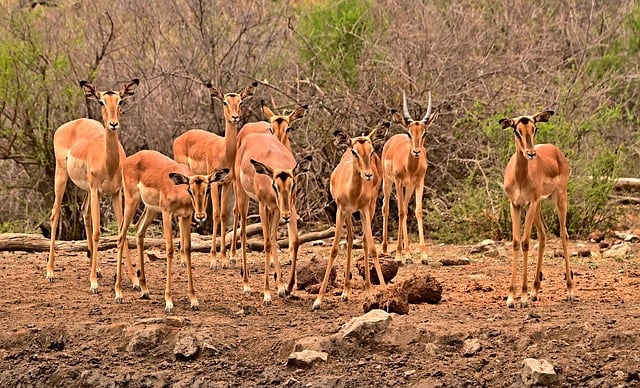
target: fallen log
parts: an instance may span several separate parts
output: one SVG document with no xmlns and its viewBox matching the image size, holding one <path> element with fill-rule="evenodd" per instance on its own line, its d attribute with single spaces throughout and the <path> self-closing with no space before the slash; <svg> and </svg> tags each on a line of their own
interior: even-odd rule
<svg viewBox="0 0 640 388">
<path fill-rule="evenodd" d="M 0 251 L 48 252 L 51 239 L 49 239 L 37 234 L 13 233 L 4 233 L 0 235 Z M 56 250 L 67 252 L 87 252 L 87 245 L 85 240 L 79 241 L 56 241 Z M 332 237 L 335 232 L 335 228 L 331 227 L 326 230 L 300 235 L 300 243 L 303 243 L 320 239 Z M 202 238 L 196 234 L 192 234 L 192 252 L 209 252 L 211 245 L 211 239 Z M 117 248 L 117 236 L 105 236 L 100 238 L 98 246 L 98 250 L 105 250 Z M 145 238 L 145 248 L 163 248 L 165 244 L 164 238 Z M 259 241 L 252 241 L 248 246 L 249 250 L 259 251 L 264 249 L 263 243 Z M 247 235 L 251 229 L 251 234 L 256 234 L 262 231 L 259 224 L 253 224 L 247 227 Z M 130 249 L 136 249 L 135 237 L 128 235 L 127 242 Z M 288 247 L 288 240 L 284 239 L 277 242 L 280 248 L 284 248 Z"/>
</svg>

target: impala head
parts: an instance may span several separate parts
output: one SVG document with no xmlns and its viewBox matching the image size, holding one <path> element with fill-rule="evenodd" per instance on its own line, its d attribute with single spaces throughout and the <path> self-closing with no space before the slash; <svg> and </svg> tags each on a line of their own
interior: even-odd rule
<svg viewBox="0 0 640 388">
<path fill-rule="evenodd" d="M 98 92 L 95 86 L 84 80 L 79 81 L 81 87 L 83 88 L 86 98 L 94 99 L 100 102 L 104 126 L 111 130 L 117 130 L 119 127 L 119 119 L 121 106 L 126 98 L 132 96 L 135 92 L 136 87 L 139 83 L 139 79 L 134 79 L 124 85 L 120 91 L 108 91 Z"/>
<path fill-rule="evenodd" d="M 210 190 L 210 184 L 214 183 L 221 182 L 227 177 L 229 170 L 225 168 L 216 171 L 209 175 L 196 175 L 188 176 L 178 173 L 170 173 L 169 177 L 175 185 L 186 185 L 192 204 L 194 211 L 194 218 L 199 222 L 205 221 L 207 217 L 206 212 L 208 201 L 208 197 Z"/>
<path fill-rule="evenodd" d="M 371 159 L 374 152 L 375 152 L 372 140 L 379 127 L 375 127 L 368 135 L 351 138 L 345 133 L 340 130 L 333 132 L 338 144 L 343 144 L 348 146 L 353 156 L 354 167 L 363 180 L 369 181 L 373 180 L 375 176 L 372 166 Z M 388 128 L 390 123 L 386 121 L 383 125 Z"/>
<path fill-rule="evenodd" d="M 418 121 L 413 120 L 410 115 L 407 104 L 407 100 L 405 92 L 403 90 L 403 112 L 401 116 L 399 112 L 393 112 L 394 117 L 405 126 L 405 131 L 411 142 L 411 150 L 410 155 L 415 158 L 419 158 L 424 151 L 424 142 L 428 127 L 434 122 L 438 115 L 437 111 L 432 114 L 432 107 L 431 92 L 429 92 L 429 99 L 427 111 L 422 120 Z"/>
<path fill-rule="evenodd" d="M 517 151 L 522 153 L 525 158 L 529 160 L 536 158 L 535 141 L 535 137 L 537 130 L 536 123 L 541 122 L 548 122 L 549 118 L 554 114 L 554 111 L 549 110 L 540 112 L 532 116 L 522 116 L 509 119 L 505 118 L 498 120 L 503 129 L 509 128 L 513 129 L 515 138 Z"/>
<path fill-rule="evenodd" d="M 307 105 L 299 107 L 294 111 L 288 115 L 276 115 L 270 108 L 265 105 L 265 101 L 261 99 L 261 107 L 265 117 L 269 120 L 271 133 L 275 135 L 282 144 L 285 144 L 287 139 L 288 133 L 293 130 L 290 126 L 293 122 L 303 117 L 308 107 Z"/>
<path fill-rule="evenodd" d="M 292 169 L 283 170 L 279 169 L 273 169 L 262 163 L 253 159 L 250 160 L 255 169 L 257 174 L 263 174 L 269 177 L 272 182 L 272 188 L 275 194 L 277 206 L 280 211 L 283 221 L 288 223 L 291 219 L 291 215 L 292 211 L 295 207 L 296 189 L 296 176 L 301 172 L 308 170 L 309 164 L 312 160 L 312 156 L 308 155 L 297 161 L 296 166 Z"/>
<path fill-rule="evenodd" d="M 237 124 L 240 120 L 241 114 L 241 107 L 244 102 L 250 99 L 254 95 L 258 82 L 256 81 L 251 85 L 244 88 L 236 93 L 230 93 L 224 94 L 219 88 L 212 85 L 209 81 L 206 86 L 209 88 L 211 97 L 223 102 L 223 110 L 226 121 L 233 124 Z"/>
</svg>

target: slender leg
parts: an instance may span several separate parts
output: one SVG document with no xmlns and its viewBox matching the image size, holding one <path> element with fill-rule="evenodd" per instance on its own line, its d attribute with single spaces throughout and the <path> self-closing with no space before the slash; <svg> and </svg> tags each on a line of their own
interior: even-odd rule
<svg viewBox="0 0 640 388">
<path fill-rule="evenodd" d="M 520 217 L 521 207 L 511 202 L 510 207 L 510 212 L 512 223 L 512 250 L 513 252 L 512 257 L 511 280 L 507 302 L 507 306 L 510 308 L 514 307 L 514 297 L 516 284 L 517 264 L 520 248 Z"/>
<path fill-rule="evenodd" d="M 47 272 L 46 277 L 49 282 L 53 282 L 55 276 L 53 272 L 54 271 L 55 261 L 56 237 L 58 233 L 58 228 L 60 220 L 60 209 L 62 206 L 62 199 L 64 196 L 65 189 L 67 188 L 67 181 L 69 178 L 66 167 L 58 164 L 57 163 L 54 181 L 54 192 L 55 198 L 53 201 L 53 207 L 51 210 L 51 217 L 49 217 L 49 222 L 51 226 L 51 242 L 49 246 L 49 258 L 47 261 Z"/>
<path fill-rule="evenodd" d="M 100 217 L 99 194 L 97 188 L 91 188 L 90 201 L 92 224 L 92 233 L 91 237 L 93 240 L 93 244 L 91 254 L 90 292 L 94 294 L 98 293 L 97 269 L 99 265 L 98 248 L 97 250 L 100 236 Z"/>
<path fill-rule="evenodd" d="M 407 221 L 409 205 L 410 200 L 415 188 L 412 184 L 410 184 L 404 188 L 404 199 L 405 203 L 402 207 L 407 210 L 404 215 L 403 230 L 403 235 L 404 259 L 406 263 L 412 263 L 411 254 L 411 248 L 408 234 Z"/>
<path fill-rule="evenodd" d="M 134 289 L 136 290 L 140 290 L 138 279 L 133 269 L 128 246 L 126 242 L 126 228 L 125 231 L 125 238 L 124 243 L 122 248 L 124 251 L 124 256 L 126 260 L 127 268 L 130 280 Z M 111 196 L 117 223 L 119 227 L 119 229 L 122 228 L 123 222 L 123 196 L 122 192 L 117 192 Z M 137 203 L 136 206 L 137 209 Z"/>
<path fill-rule="evenodd" d="M 406 229 L 406 216 L 407 208 L 405 205 L 405 190 L 403 185 L 397 184 L 396 187 L 397 199 L 398 213 L 399 217 L 398 230 L 397 244 L 396 253 L 396 261 L 403 262 L 403 241 L 404 239 L 403 234 Z"/>
<path fill-rule="evenodd" d="M 194 288 L 192 271 L 191 260 L 191 216 L 187 217 L 179 217 L 181 246 L 184 251 L 184 257 L 186 261 L 186 265 L 188 281 L 188 295 L 190 300 L 191 310 L 199 310 L 199 303 L 196 297 Z"/>
<path fill-rule="evenodd" d="M 210 191 L 212 207 L 212 243 L 210 255 L 211 255 L 210 268 L 215 269 L 218 263 L 217 254 L 217 227 L 219 218 L 220 208 L 219 187 L 219 183 L 212 183 L 210 187 Z"/>
<path fill-rule="evenodd" d="M 173 306 L 171 287 L 172 289 L 172 263 L 174 254 L 173 249 L 174 251 L 171 220 L 171 215 L 168 211 L 163 211 L 162 214 L 163 232 L 165 236 L 165 246 L 167 261 L 166 286 L 165 287 L 165 311 L 169 313 L 173 312 L 174 304 Z"/>
<path fill-rule="evenodd" d="M 115 300 L 118 304 L 123 302 L 123 298 L 121 286 L 121 266 L 123 258 L 123 255 L 130 256 L 130 251 L 124 248 L 127 244 L 127 232 L 139 203 L 139 201 L 136 197 L 132 197 L 128 202 L 128 205 L 126 205 L 122 222 L 119 227 L 118 240 L 118 250 L 116 270 L 116 280 L 114 288 L 115 290 Z M 135 282 L 132 279 L 132 283 L 140 288 L 139 278 L 136 277 Z M 131 263 L 130 257 L 126 257 L 129 264 Z"/>
<path fill-rule="evenodd" d="M 344 219 L 346 224 L 347 240 L 346 266 L 343 291 L 341 295 L 342 301 L 348 301 L 350 293 L 351 264 L 352 260 L 352 252 L 354 236 L 352 216 L 351 214 L 345 214 Z M 367 259 L 365 254 L 365 263 Z"/>
<path fill-rule="evenodd" d="M 220 245 L 221 259 L 223 263 L 223 268 L 227 268 L 230 264 L 226 251 L 226 225 L 229 201 L 232 189 L 232 185 L 230 181 L 229 183 L 222 183 L 221 198 L 220 221 L 220 225 L 221 241 Z"/>
<path fill-rule="evenodd" d="M 85 235 L 87 238 L 87 249 L 88 247 L 87 255 L 89 258 L 89 263 L 91 266 L 91 255 L 93 251 L 93 241 L 90 237 L 92 234 L 92 229 L 91 209 L 90 192 L 86 192 L 81 207 L 85 231 Z"/>
<path fill-rule="evenodd" d="M 274 263 L 276 274 L 276 285 L 278 292 L 278 296 L 283 299 L 287 294 L 282 276 L 282 271 L 278 255 L 278 249 L 277 236 L 278 232 L 279 222 L 281 218 L 281 214 L 280 210 L 276 207 L 273 211 L 270 211 L 270 224 L 271 256 Z"/>
<path fill-rule="evenodd" d="M 246 247 L 247 241 L 246 231 L 248 208 L 248 203 L 249 199 L 244 192 L 239 191 L 238 199 L 239 201 L 239 208 L 241 220 L 241 228 L 240 232 L 241 236 L 242 262 L 243 290 L 244 295 L 251 296 L 251 291 L 248 275 L 247 257 Z"/>
<path fill-rule="evenodd" d="M 339 241 L 341 237 L 342 233 L 344 219 L 346 219 L 346 215 L 342 211 L 342 210 L 339 204 L 336 214 L 336 229 L 329 260 L 327 267 L 319 293 L 317 297 L 312 306 L 312 310 L 317 310 L 320 308 L 324 294 L 325 294 L 331 270 L 335 259 L 338 253 L 339 247 Z"/>
<path fill-rule="evenodd" d="M 373 257 L 374 264 L 379 281 L 381 286 L 386 286 L 386 285 L 377 253 L 373 239 L 371 225 L 371 216 L 368 211 L 365 210 L 363 220 L 363 229 L 364 237 L 366 242 L 365 246 L 368 251 L 365 255 L 365 264 L 366 280 L 365 289 L 371 289 L 369 266 L 368 265 L 368 256 Z"/>
<path fill-rule="evenodd" d="M 528 286 L 527 282 L 528 262 L 528 256 L 530 240 L 533 224 L 536 217 L 539 217 L 540 207 L 540 200 L 536 201 L 532 201 L 526 214 L 522 242 L 523 264 L 522 289 L 521 296 L 521 307 L 528 307 Z"/>
<path fill-rule="evenodd" d="M 571 302 L 577 301 L 573 291 L 573 273 L 570 266 L 568 251 L 568 234 L 566 225 L 567 213 L 567 197 L 566 188 L 562 191 L 559 191 L 556 197 L 556 203 L 560 227 L 560 233 L 562 241 L 565 266 L 565 271 L 567 290 L 568 295 L 567 300 Z"/>
<path fill-rule="evenodd" d="M 419 235 L 419 246 L 421 258 L 424 264 L 428 260 L 424 235 L 423 220 L 423 204 L 424 182 L 424 175 L 418 182 L 415 193 L 415 201 L 416 203 L 415 214 L 417 222 Z"/>
<path fill-rule="evenodd" d="M 546 235 L 545 230 L 544 223 L 541 217 L 541 212 L 538 212 L 537 216 L 534 220 L 534 224 L 535 224 L 539 242 L 538 255 L 536 267 L 533 287 L 533 291 L 530 295 L 530 299 L 535 302 L 539 298 L 537 297 L 540 287 L 541 280 L 540 277 L 544 251 L 546 243 Z"/>
<path fill-rule="evenodd" d="M 151 224 L 156 213 L 145 207 L 145 208 L 138 222 L 136 233 L 136 243 L 138 255 L 138 278 L 141 290 L 141 299 L 151 299 L 146 281 L 146 277 L 144 265 L 144 239 L 147 228 Z"/>
<path fill-rule="evenodd" d="M 291 294 L 295 286 L 296 275 L 297 267 L 297 259 L 300 243 L 298 234 L 297 223 L 297 214 L 295 209 L 295 205 L 292 204 L 291 214 L 291 218 L 287 226 L 288 230 L 289 244 L 289 253 L 291 261 L 291 270 L 288 281 L 287 286 L 285 290 L 287 294 Z"/>
<path fill-rule="evenodd" d="M 389 212 L 390 198 L 392 190 L 393 184 L 392 179 L 385 177 L 383 180 L 383 203 L 382 207 L 383 219 L 383 225 L 382 248 L 382 252 L 387 254 L 388 250 L 388 224 Z"/>
<path fill-rule="evenodd" d="M 263 203 L 259 203 L 259 211 L 263 233 L 265 260 L 265 274 L 263 292 L 263 301 L 264 305 L 271 305 L 271 296 L 269 286 L 270 268 L 271 256 L 272 252 L 270 231 L 269 229 L 271 222 L 271 215 L 269 211 Z"/>
</svg>

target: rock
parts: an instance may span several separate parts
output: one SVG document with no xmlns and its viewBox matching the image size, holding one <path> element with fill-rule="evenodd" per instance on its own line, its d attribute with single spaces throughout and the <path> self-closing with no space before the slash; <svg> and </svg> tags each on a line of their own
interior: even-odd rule
<svg viewBox="0 0 640 388">
<path fill-rule="evenodd" d="M 394 313 L 402 315 L 408 314 L 409 310 L 408 293 L 403 287 L 394 284 L 385 288 L 380 288 L 365 297 L 365 300 L 363 304 L 363 309 L 365 313 L 376 309 L 380 309 L 390 313 Z"/>
<path fill-rule="evenodd" d="M 577 250 L 577 255 L 581 257 L 590 257 L 591 255 L 591 251 L 587 248 L 582 248 Z"/>
<path fill-rule="evenodd" d="M 197 339 L 192 335 L 185 335 L 178 338 L 174 347 L 174 351 L 173 352 L 176 358 L 180 360 L 190 360 L 195 358 L 200 350 Z"/>
<path fill-rule="evenodd" d="M 383 276 L 386 283 L 389 283 L 397 275 L 400 264 L 391 256 L 387 254 L 381 253 L 379 259 Z M 370 279 L 372 284 L 376 285 L 380 284 L 375 267 L 373 263 L 373 259 L 369 258 L 369 265 Z M 359 273 L 364 280 L 365 277 L 364 256 L 360 256 L 356 261 L 355 265 Z"/>
<path fill-rule="evenodd" d="M 200 352 L 201 356 L 206 357 L 216 357 L 220 355 L 222 353 L 221 346 L 207 342 L 202 343 L 202 347 Z"/>
<path fill-rule="evenodd" d="M 341 338 L 352 338 L 361 343 L 368 341 L 374 336 L 385 331 L 389 326 L 392 320 L 392 316 L 384 311 L 379 309 L 372 310 L 362 316 L 353 318 L 343 326 L 341 330 L 336 334 Z"/>
<path fill-rule="evenodd" d="M 621 243 L 623 244 L 618 244 L 603 252 L 603 257 L 606 258 L 619 259 L 623 259 L 633 254 L 631 247 L 626 243 Z"/>
<path fill-rule="evenodd" d="M 309 261 L 301 262 L 298 267 L 296 272 L 297 288 L 303 290 L 305 290 L 321 283 L 324 277 L 328 263 L 328 259 L 321 259 L 314 255 Z M 328 286 L 333 286 L 336 278 L 336 271 L 334 266 L 330 271 L 329 282 Z"/>
<path fill-rule="evenodd" d="M 463 258 L 453 259 L 448 259 L 446 258 L 440 259 L 440 263 L 444 266 L 468 265 L 471 263 L 469 258 L 464 257 Z"/>
<path fill-rule="evenodd" d="M 325 352 L 320 352 L 313 350 L 305 350 L 300 352 L 294 352 L 289 355 L 287 362 L 287 366 L 300 367 L 308 367 L 312 366 L 315 362 L 326 362 L 329 355 Z"/>
<path fill-rule="evenodd" d="M 601 231 L 593 231 L 595 232 L 590 233 L 588 237 L 588 240 L 591 242 L 599 243 L 605 239 L 605 233 Z"/>
<path fill-rule="evenodd" d="M 495 249 L 495 241 L 494 241 L 490 239 L 485 239 L 473 247 L 469 250 L 469 254 L 473 254 L 482 253 Z"/>
<path fill-rule="evenodd" d="M 478 338 L 472 338 L 464 341 L 462 349 L 463 355 L 465 357 L 470 357 L 474 355 L 482 349 L 482 346 Z"/>
<path fill-rule="evenodd" d="M 442 298 L 442 285 L 436 279 L 429 275 L 425 275 L 424 277 L 419 277 L 414 274 L 410 278 L 400 283 L 400 287 L 406 290 L 409 303 L 424 303 L 437 304 Z"/>
<path fill-rule="evenodd" d="M 157 346 L 168 333 L 168 329 L 161 325 L 154 324 L 145 326 L 135 325 L 124 330 L 124 338 L 126 343 L 125 350 L 129 352 L 145 354 Z"/>
<path fill-rule="evenodd" d="M 522 363 L 521 376 L 523 384 L 528 385 L 550 385 L 556 382 L 558 377 L 555 372 L 554 367 L 550 362 L 545 359 L 541 359 L 525 358 Z"/>
<path fill-rule="evenodd" d="M 355 239 L 353 240 L 352 249 L 361 249 L 363 248 L 363 244 L 362 240 L 358 239 Z M 345 240 L 341 240 L 339 243 L 339 245 L 340 249 L 345 250 L 346 250 L 347 245 L 347 241 Z"/>
<path fill-rule="evenodd" d="M 611 244 L 609 242 L 605 241 L 601 241 L 599 244 L 599 247 L 601 250 L 609 248 Z"/>
<path fill-rule="evenodd" d="M 313 350 L 319 352 L 328 352 L 331 344 L 331 338 L 327 337 L 310 336 L 301 338 L 294 344 L 293 352 L 301 352 L 305 350 Z"/>
<path fill-rule="evenodd" d="M 76 382 L 78 386 L 95 387 L 113 387 L 117 386 L 115 380 L 100 373 L 96 370 L 84 370 L 81 374 L 79 380 Z"/>
<path fill-rule="evenodd" d="M 434 343 L 427 343 L 425 346 L 425 352 L 431 356 L 434 357 L 438 355 L 438 346 Z"/>
<path fill-rule="evenodd" d="M 325 246 L 326 244 L 324 240 L 315 240 L 311 242 L 311 245 L 314 247 L 321 246 Z"/>
</svg>

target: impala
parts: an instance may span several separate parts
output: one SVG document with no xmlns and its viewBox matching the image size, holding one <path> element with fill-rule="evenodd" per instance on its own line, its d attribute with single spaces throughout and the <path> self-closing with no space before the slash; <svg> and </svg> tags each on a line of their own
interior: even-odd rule
<svg viewBox="0 0 640 388">
<path fill-rule="evenodd" d="M 423 261 L 427 259 L 426 248 L 424 240 L 422 205 L 424 185 L 424 180 L 427 168 L 427 154 L 423 144 L 428 128 L 436 120 L 437 112 L 431 116 L 432 105 L 430 91 L 427 112 L 421 121 L 414 121 L 408 111 L 406 95 L 403 90 L 403 115 L 395 114 L 405 127 L 405 133 L 392 136 L 385 144 L 382 151 L 383 193 L 384 197 L 382 209 L 383 213 L 383 225 L 382 252 L 387 253 L 388 235 L 389 201 L 394 183 L 396 190 L 399 221 L 396 254 L 396 260 L 402 262 L 404 248 L 410 258 L 411 253 L 407 230 L 407 214 L 410 199 L 414 192 L 416 205 L 415 212 L 418 226 L 420 250 Z"/>
<path fill-rule="evenodd" d="M 360 136 L 350 139 L 342 130 L 334 133 L 339 143 L 348 145 L 348 149 L 343 155 L 340 162 L 332 173 L 330 181 L 330 191 L 337 205 L 335 235 L 327 267 L 319 293 L 313 304 L 312 310 L 319 309 L 326 289 L 332 266 L 337 255 L 344 222 L 347 227 L 347 259 L 343 291 L 341 297 L 343 301 L 348 301 L 350 290 L 350 274 L 352 254 L 353 236 L 352 213 L 360 211 L 364 240 L 365 289 L 368 293 L 371 288 L 369 268 L 369 256 L 372 256 L 378 277 L 382 286 L 385 284 L 372 235 L 371 222 L 375 209 L 375 204 L 381 181 L 380 172 L 380 165 L 375 160 L 376 156 L 371 139 L 378 128 L 374 128 L 367 136 Z M 387 128 L 390 123 L 384 123 Z"/>
<path fill-rule="evenodd" d="M 121 264 L 128 229 L 140 202 L 144 203 L 145 208 L 137 225 L 136 237 L 139 267 L 138 277 L 142 293 L 140 298 L 149 299 L 149 292 L 146 282 L 144 263 L 144 238 L 146 230 L 157 213 L 161 213 L 167 260 L 167 268 L 165 294 L 165 311 L 173 312 L 173 303 L 171 291 L 172 265 L 173 258 L 172 217 L 177 216 L 179 221 L 181 258 L 185 260 L 188 280 L 188 293 L 192 309 L 197 310 L 199 306 L 193 286 L 191 262 L 191 240 L 190 236 L 192 214 L 200 223 L 206 219 L 207 197 L 212 183 L 223 181 L 229 170 L 218 170 L 209 175 L 193 175 L 189 168 L 155 151 L 144 150 L 128 157 L 123 164 L 124 218 L 118 237 L 118 261 L 116 273 L 115 294 L 116 302 L 121 303 L 123 299 L 121 288 Z"/>
<path fill-rule="evenodd" d="M 540 122 L 547 122 L 554 111 L 543 111 L 531 116 L 522 116 L 510 119 L 504 118 L 499 121 L 503 129 L 512 128 L 517 149 L 505 169 L 504 189 L 510 201 L 510 211 L 512 223 L 513 244 L 512 273 L 507 303 L 507 307 L 513 307 L 516 284 L 517 262 L 520 249 L 523 255 L 523 270 L 521 300 L 521 306 L 525 308 L 528 304 L 527 269 L 529 242 L 533 224 L 535 224 L 539 238 L 538 258 L 535 272 L 534 289 L 529 298 L 536 302 L 541 280 L 541 268 L 546 239 L 544 222 L 541 216 L 540 207 L 542 199 L 551 198 L 555 203 L 558 214 L 564 257 L 568 298 L 570 302 L 576 301 L 573 292 L 573 274 L 570 267 L 568 252 L 568 233 L 566 228 L 567 204 L 567 185 L 570 170 L 566 158 L 556 146 L 551 144 L 535 144 L 536 124 Z M 522 240 L 520 242 L 520 220 L 521 208 L 528 206 L 525 219 Z"/>
<path fill-rule="evenodd" d="M 238 135 L 237 142 L 238 150 L 245 138 L 253 134 L 260 133 L 268 133 L 273 134 L 291 153 L 291 145 L 288 135 L 293 129 L 291 126 L 292 123 L 302 118 L 309 107 L 306 105 L 299 107 L 288 115 L 277 115 L 266 105 L 264 100 L 261 100 L 261 108 L 265 116 L 270 122 L 263 121 L 248 123 L 243 126 Z M 236 258 L 237 224 L 239 219 L 239 213 L 237 208 L 238 204 L 236 199 L 233 210 L 234 216 L 234 220 L 231 247 L 231 257 Z"/>
<path fill-rule="evenodd" d="M 53 140 L 55 157 L 54 202 L 50 218 L 51 228 L 50 248 L 46 271 L 46 277 L 50 282 L 54 281 L 55 251 L 55 244 L 61 210 L 61 205 L 69 177 L 76 186 L 87 192 L 82 206 L 82 210 L 91 266 L 90 281 L 90 293 L 98 293 L 98 269 L 99 265 L 98 248 L 100 233 L 100 194 L 110 194 L 118 226 L 122 224 L 122 172 L 121 163 L 127 158 L 119 140 L 118 131 L 120 127 L 120 109 L 125 99 L 133 95 L 139 82 L 137 78 L 122 86 L 121 91 L 97 91 L 96 87 L 84 80 L 79 81 L 86 98 L 100 101 L 103 124 L 95 120 L 83 118 L 74 120 L 62 125 L 56 130 Z M 127 262 L 130 277 L 135 289 L 139 287 L 130 262 Z"/>
<path fill-rule="evenodd" d="M 211 199 L 213 207 L 213 223 L 211 257 L 211 267 L 215 267 L 217 259 L 216 254 L 216 245 L 218 224 L 220 220 L 221 238 L 220 249 L 222 265 L 224 269 L 229 263 L 226 253 L 226 243 L 225 232 L 228 203 L 234 174 L 233 168 L 237 149 L 238 123 L 240 119 L 242 104 L 253 96 L 258 83 L 254 83 L 236 93 L 222 93 L 220 89 L 209 83 L 207 85 L 213 98 L 222 102 L 225 121 L 225 133 L 224 137 L 199 129 L 189 130 L 175 139 L 173 145 L 174 158 L 177 162 L 188 165 L 193 173 L 205 175 L 225 167 L 230 170 L 229 179 L 222 183 L 222 189 L 221 196 L 218 195 L 218 184 L 212 184 L 211 189 Z"/>
<path fill-rule="evenodd" d="M 305 162 L 311 160 L 311 155 L 297 162 L 291 153 L 277 138 L 270 134 L 253 134 L 248 136 L 238 150 L 235 167 L 236 173 L 235 189 L 241 222 L 243 292 L 246 296 L 251 294 L 248 277 L 246 254 L 246 228 L 249 198 L 256 200 L 259 205 L 260 220 L 263 232 L 265 256 L 265 275 L 263 295 L 264 305 L 272 304 L 269 283 L 269 267 L 272 259 L 276 272 L 276 283 L 279 297 L 284 297 L 294 289 L 296 266 L 299 244 L 296 207 L 296 176 L 305 166 Z M 281 219 L 288 224 L 289 250 L 292 266 L 286 288 L 283 284 L 280 264 L 277 253 L 277 229 Z"/>
</svg>

